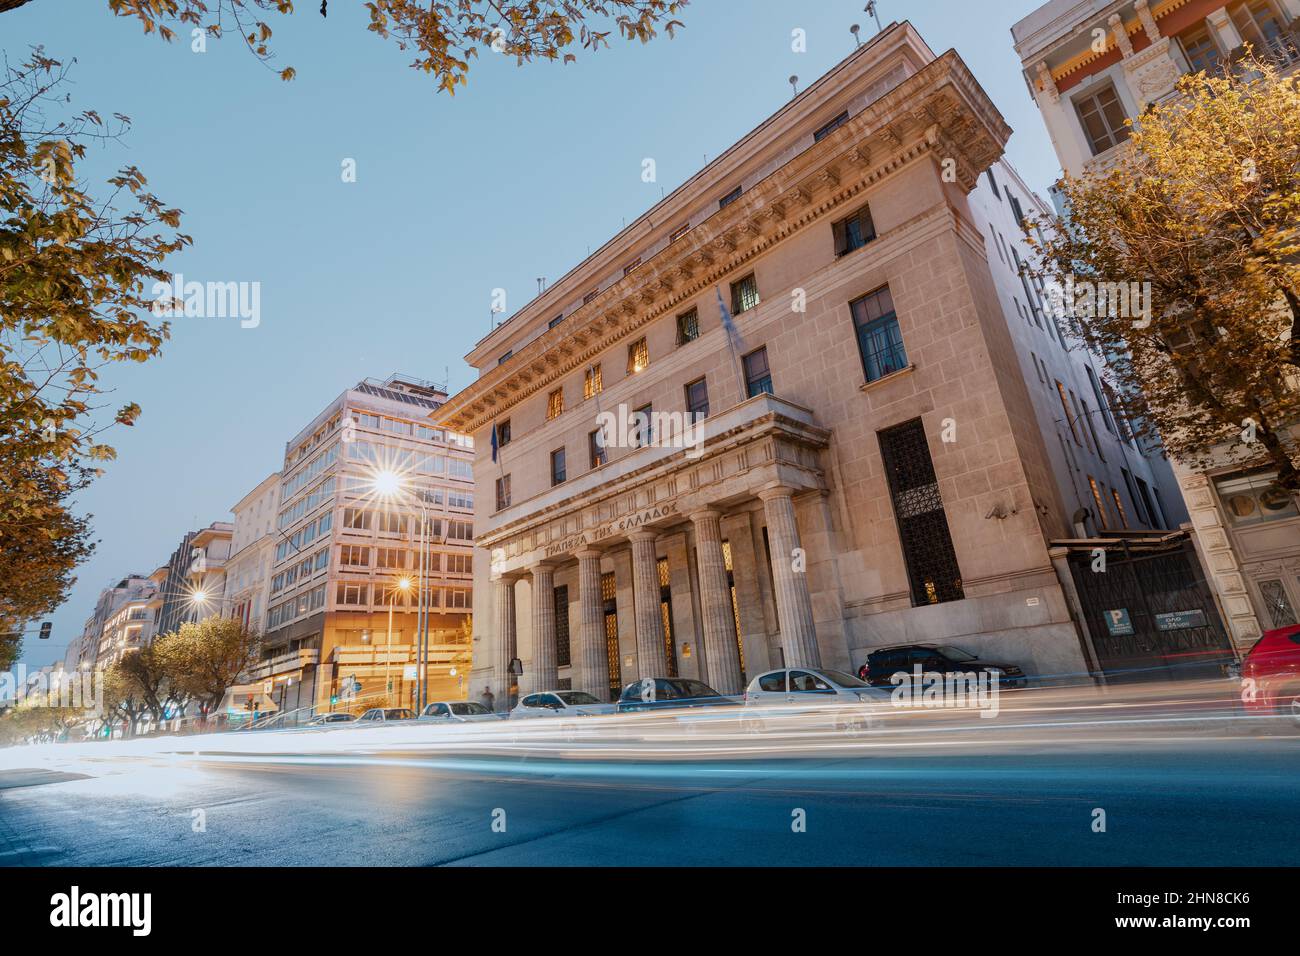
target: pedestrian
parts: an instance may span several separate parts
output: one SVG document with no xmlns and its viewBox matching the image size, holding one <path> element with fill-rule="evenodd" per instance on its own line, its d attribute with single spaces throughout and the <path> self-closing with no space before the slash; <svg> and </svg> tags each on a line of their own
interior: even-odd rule
<svg viewBox="0 0 1300 956">
<path fill-rule="evenodd" d="M 495 711 L 495 697 L 492 692 L 490 686 L 486 686 L 481 697 L 481 702 L 486 709 L 490 711 Z"/>
<path fill-rule="evenodd" d="M 868 677 L 869 671 L 868 663 L 864 662 L 859 668 L 857 672 L 858 678 L 866 683 Z"/>
</svg>

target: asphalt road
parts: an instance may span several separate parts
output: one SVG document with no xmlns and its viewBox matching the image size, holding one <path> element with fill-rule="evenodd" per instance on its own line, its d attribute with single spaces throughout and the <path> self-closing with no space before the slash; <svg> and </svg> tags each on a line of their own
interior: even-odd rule
<svg viewBox="0 0 1300 956">
<path fill-rule="evenodd" d="M 568 759 L 509 752 L 483 754 L 393 750 L 351 754 L 268 754 L 116 756 L 110 751 L 74 767 L 0 771 L 0 865 L 694 865 L 1294 865 L 1300 861 L 1300 737 L 1203 729 L 1174 733 L 1144 728 L 1074 737 L 992 742 L 964 753 L 871 747 L 803 758 L 661 759 L 657 764 L 599 757 Z M 1095 810 L 1105 811 L 1105 832 L 1094 832 Z"/>
</svg>

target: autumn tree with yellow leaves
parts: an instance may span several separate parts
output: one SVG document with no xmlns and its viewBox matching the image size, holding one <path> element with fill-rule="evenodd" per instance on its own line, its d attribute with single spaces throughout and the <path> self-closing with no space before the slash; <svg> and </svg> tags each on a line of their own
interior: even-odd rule
<svg viewBox="0 0 1300 956">
<path fill-rule="evenodd" d="M 1060 181 L 1067 217 L 1038 223 L 1041 277 L 1066 294 L 1057 296 L 1078 333 L 1108 358 L 1121 412 L 1149 434 L 1157 433 L 1171 456 L 1198 470 L 1226 461 L 1276 470 L 1279 490 L 1300 491 L 1300 96 L 1295 77 L 1284 77 L 1269 61 L 1248 56 L 1227 73 L 1184 75 L 1174 95 L 1151 107 L 1132 123 L 1131 137 L 1108 167 Z M 1145 288 L 1149 308 L 1133 309 Z"/>
</svg>

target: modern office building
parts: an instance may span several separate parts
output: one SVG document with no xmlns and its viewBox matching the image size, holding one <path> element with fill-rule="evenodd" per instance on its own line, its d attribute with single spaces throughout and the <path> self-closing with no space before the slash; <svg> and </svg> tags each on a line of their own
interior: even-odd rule
<svg viewBox="0 0 1300 956">
<path fill-rule="evenodd" d="M 936 56 L 905 22 L 891 24 L 491 333 L 466 357 L 480 377 L 435 413 L 434 421 L 474 436 L 478 485 L 474 694 L 488 685 L 502 702 L 516 656 L 522 665 L 521 694 L 559 684 L 607 698 L 632 678 L 668 674 L 698 678 L 729 694 L 769 667 L 804 664 L 855 670 L 876 647 L 923 641 L 953 643 L 990 659 L 1015 661 L 1038 680 L 1083 680 L 1098 667 L 1087 630 L 1076 626 L 1069 569 L 1055 540 L 1073 538 L 1080 498 L 1096 528 L 1165 524 L 1170 518 L 1133 500 L 1123 470 L 1155 484 L 1149 460 L 1123 452 L 1085 424 L 1090 361 L 1070 351 L 1015 268 L 1018 228 L 1031 193 L 999 158 L 1011 130 L 955 51 Z"/>
<path fill-rule="evenodd" d="M 1230 69 L 1248 44 L 1293 77 L 1300 71 L 1300 0 L 1051 0 L 1013 26 L 1012 34 L 1028 86 L 1050 133 L 1063 170 L 1072 175 L 1109 167 L 1127 146 L 1126 119 L 1138 117 L 1147 106 L 1173 96 L 1178 79 L 1190 71 Z M 1274 486 L 1275 471 L 1244 467 L 1222 448 L 1217 460 L 1222 464 L 1204 471 L 1174 462 L 1174 471 L 1192 521 L 1187 527 L 1199 553 L 1228 633 L 1239 652 L 1250 648 L 1263 629 L 1294 624 L 1300 616 L 1300 502 Z M 1136 635 L 1140 641 L 1165 634 Z"/>
<path fill-rule="evenodd" d="M 422 551 L 426 550 L 423 603 L 428 610 L 428 682 L 433 698 L 464 697 L 469 648 L 467 621 L 472 609 L 473 478 L 471 441 L 427 421 L 447 396 L 444 389 L 408 376 L 395 375 L 383 381 L 365 380 L 343 392 L 287 443 L 280 478 L 264 636 L 264 660 L 248 675 L 251 681 L 271 684 L 274 705 L 284 711 L 347 705 L 349 698 L 374 699 L 383 694 L 395 705 L 411 705 L 416 685 L 418 594 Z M 427 517 L 427 549 L 421 533 L 421 516 Z"/>
</svg>

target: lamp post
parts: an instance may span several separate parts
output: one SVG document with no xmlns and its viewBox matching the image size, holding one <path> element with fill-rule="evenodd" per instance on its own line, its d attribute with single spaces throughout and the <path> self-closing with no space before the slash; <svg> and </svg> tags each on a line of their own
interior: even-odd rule
<svg viewBox="0 0 1300 956">
<path fill-rule="evenodd" d="M 396 581 L 396 587 L 392 589 L 389 598 L 389 604 L 386 659 L 386 695 L 391 695 L 393 690 L 391 672 L 391 651 L 393 612 L 396 598 L 399 593 L 404 594 L 408 593 L 411 585 L 409 577 L 402 577 Z"/>
</svg>

